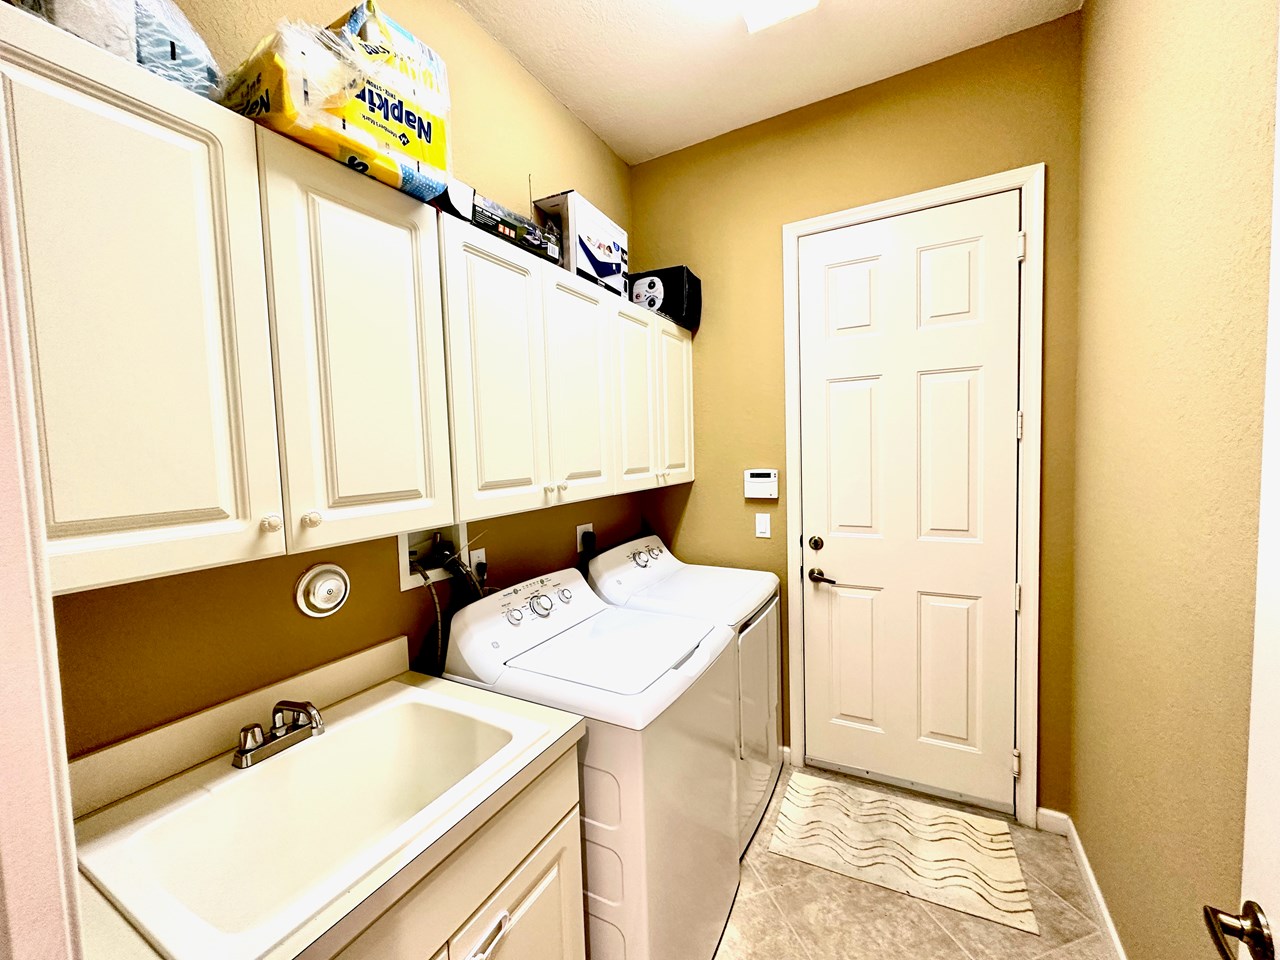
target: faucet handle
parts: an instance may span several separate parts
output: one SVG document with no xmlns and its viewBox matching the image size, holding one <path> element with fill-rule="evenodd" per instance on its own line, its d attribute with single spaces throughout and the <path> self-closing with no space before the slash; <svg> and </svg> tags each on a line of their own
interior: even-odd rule
<svg viewBox="0 0 1280 960">
<path fill-rule="evenodd" d="M 260 724 L 253 723 L 243 727 L 240 732 L 240 742 L 239 749 L 243 754 L 261 747 L 264 741 L 264 731 Z"/>
<path fill-rule="evenodd" d="M 324 733 L 324 722 L 318 709 L 309 701 L 300 702 L 296 701 L 282 700 L 277 703 L 273 711 L 273 732 L 278 736 L 291 729 L 313 728 L 316 734 Z"/>
</svg>

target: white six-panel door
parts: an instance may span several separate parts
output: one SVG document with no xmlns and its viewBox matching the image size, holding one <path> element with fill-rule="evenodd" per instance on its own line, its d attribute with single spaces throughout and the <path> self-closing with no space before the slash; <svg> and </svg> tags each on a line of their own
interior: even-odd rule
<svg viewBox="0 0 1280 960">
<path fill-rule="evenodd" d="M 662 485 L 684 483 L 694 480 L 693 420 L 692 409 L 692 336 L 690 332 L 663 318 L 659 318 L 656 327 L 657 337 L 659 440 L 658 477 Z"/>
<path fill-rule="evenodd" d="M 541 262 L 497 237 L 483 233 L 458 219 L 443 219 L 444 269 L 452 411 L 455 436 L 454 459 L 458 518 L 468 521 L 556 504 L 556 486 L 549 481 L 546 378 L 543 327 Z"/>
<path fill-rule="evenodd" d="M 259 130 L 259 148 L 270 272 L 273 328 L 286 498 L 286 528 L 290 553 L 450 524 L 453 518 L 436 210 L 359 175 L 270 131 Z"/>
<path fill-rule="evenodd" d="M 657 328 L 662 320 L 655 314 L 636 306 L 625 306 L 617 310 L 615 325 L 615 353 L 616 357 L 614 392 L 617 399 L 616 441 L 617 447 L 617 491 L 622 492 L 647 489 L 657 485 L 659 429 L 658 418 L 658 401 Z"/>
<path fill-rule="evenodd" d="M 1 56 L 0 181 L 10 190 L 21 220 L 6 225 L 6 238 L 16 238 L 13 302 L 21 303 L 28 331 L 51 570 L 55 591 L 65 591 L 279 554 L 286 548 L 277 521 L 281 507 L 253 123 L 70 37 L 41 35 L 48 27 L 20 16 L 13 18 L 11 39 L 28 47 L 56 50 L 47 60 L 9 46 Z M 91 161 L 76 163 L 66 154 L 69 142 L 92 144 Z"/>
<path fill-rule="evenodd" d="M 543 268 L 544 340 L 548 415 L 549 482 L 555 485 L 555 502 L 567 502 L 611 495 L 615 488 L 614 424 L 612 359 L 613 345 L 612 311 L 616 295 L 602 287 L 555 268 Z"/>
<path fill-rule="evenodd" d="M 812 760 L 962 795 L 1011 810 L 1014 798 L 1019 260 L 1019 195 L 1014 191 L 808 236 L 800 241 L 802 507 L 805 569 L 820 568 L 835 584 L 805 583 L 805 755 Z M 806 544 L 815 535 L 824 541 L 820 550 Z"/>
</svg>

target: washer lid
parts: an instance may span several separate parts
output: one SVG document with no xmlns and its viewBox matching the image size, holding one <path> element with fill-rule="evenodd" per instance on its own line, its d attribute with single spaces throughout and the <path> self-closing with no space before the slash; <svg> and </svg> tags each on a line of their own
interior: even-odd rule
<svg viewBox="0 0 1280 960">
<path fill-rule="evenodd" d="M 646 612 L 609 608 L 586 621 L 507 661 L 506 666 L 622 695 L 638 695 L 692 653 L 713 628 L 712 623 Z"/>
<path fill-rule="evenodd" d="M 629 602 L 628 607 L 679 615 L 704 617 L 735 628 L 771 598 L 779 586 L 779 579 L 771 572 L 698 565 L 684 565 L 670 576 L 636 593 Z"/>
</svg>

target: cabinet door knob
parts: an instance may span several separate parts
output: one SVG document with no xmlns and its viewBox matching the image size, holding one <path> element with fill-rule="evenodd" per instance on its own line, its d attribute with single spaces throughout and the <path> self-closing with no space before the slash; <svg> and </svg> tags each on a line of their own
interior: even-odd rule
<svg viewBox="0 0 1280 960">
<path fill-rule="evenodd" d="M 567 491 L 569 487 L 568 481 L 561 481 L 557 486 L 557 490 L 561 492 Z"/>
<path fill-rule="evenodd" d="M 544 485 L 544 492 L 549 495 L 554 493 L 556 489 L 554 484 L 549 483 Z"/>
<path fill-rule="evenodd" d="M 263 517 L 260 522 L 260 530 L 263 532 L 273 533 L 278 532 L 283 529 L 283 520 L 281 516 L 277 514 L 270 514 Z"/>
<path fill-rule="evenodd" d="M 304 514 L 301 518 L 302 525 L 307 528 L 315 528 L 321 525 L 323 519 L 318 511 L 312 511 Z"/>
</svg>

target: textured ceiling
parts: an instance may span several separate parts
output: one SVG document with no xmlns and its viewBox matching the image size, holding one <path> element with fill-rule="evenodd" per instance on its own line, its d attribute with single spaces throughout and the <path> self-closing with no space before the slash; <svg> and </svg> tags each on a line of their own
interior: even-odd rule
<svg viewBox="0 0 1280 960">
<path fill-rule="evenodd" d="M 823 0 L 815 10 L 755 34 L 748 34 L 741 16 L 742 0 L 458 0 L 496 39 L 513 52 L 532 74 L 629 163 L 637 163 L 746 125 L 913 68 L 1078 10 L 1082 0 Z"/>
</svg>

